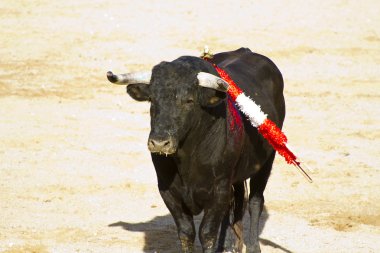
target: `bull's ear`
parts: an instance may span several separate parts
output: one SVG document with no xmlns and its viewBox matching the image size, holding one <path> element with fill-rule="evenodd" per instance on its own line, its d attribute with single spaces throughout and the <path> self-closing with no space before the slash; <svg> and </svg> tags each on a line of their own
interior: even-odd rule
<svg viewBox="0 0 380 253">
<path fill-rule="evenodd" d="M 150 88 L 148 84 L 136 83 L 138 84 L 129 84 L 127 87 L 127 93 L 134 99 L 138 101 L 146 101 L 150 100 Z"/>
<path fill-rule="evenodd" d="M 218 105 L 223 102 L 226 97 L 226 93 L 213 89 L 207 88 L 203 88 L 201 89 L 200 102 L 201 106 L 206 107 L 213 107 Z"/>
</svg>

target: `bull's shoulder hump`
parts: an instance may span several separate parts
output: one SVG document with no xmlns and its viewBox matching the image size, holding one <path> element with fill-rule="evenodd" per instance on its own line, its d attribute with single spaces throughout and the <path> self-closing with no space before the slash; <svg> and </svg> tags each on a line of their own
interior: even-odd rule
<svg viewBox="0 0 380 253">
<path fill-rule="evenodd" d="M 241 59 L 244 55 L 248 55 L 253 53 L 252 52 L 249 48 L 245 48 L 244 47 L 237 49 L 237 50 L 219 53 L 214 55 L 213 60 L 213 62 L 217 64 L 218 65 L 228 65 L 228 62 L 235 61 Z"/>
<path fill-rule="evenodd" d="M 227 68 L 231 65 L 239 65 L 240 67 L 263 66 L 267 66 L 272 68 L 277 69 L 277 67 L 272 60 L 265 56 L 259 53 L 253 52 L 248 48 L 243 47 L 233 51 L 224 52 L 215 54 L 213 58 L 213 62 L 222 68 Z"/>
</svg>

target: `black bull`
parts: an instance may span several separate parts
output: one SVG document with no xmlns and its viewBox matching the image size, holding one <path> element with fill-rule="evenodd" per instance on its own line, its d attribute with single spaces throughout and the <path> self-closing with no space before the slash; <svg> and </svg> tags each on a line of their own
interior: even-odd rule
<svg viewBox="0 0 380 253">
<path fill-rule="evenodd" d="M 275 155 L 275 151 L 268 143 L 234 106 L 226 92 L 200 86 L 197 74 L 203 72 L 218 76 L 212 65 L 203 59 L 189 56 L 183 56 L 171 62 L 162 62 L 154 67 L 152 71 L 141 79 L 134 78 L 133 74 L 113 75 L 110 71 L 107 75 L 110 82 L 127 84 L 127 92 L 134 99 L 140 101 L 150 101 L 151 129 L 148 145 L 157 175 L 159 191 L 177 226 L 182 252 L 192 252 L 196 233 L 193 216 L 205 211 L 199 230 L 199 237 L 204 252 L 226 251 L 241 252 L 243 247 L 242 219 L 247 203 L 247 190 L 244 181 L 250 177 L 250 191 L 248 205 L 250 216 L 249 240 L 247 244 L 247 252 L 260 252 L 258 237 L 259 218 L 263 208 L 264 200 L 263 194 L 272 166 Z M 212 62 L 224 69 L 246 94 L 254 100 L 277 126 L 282 127 L 285 114 L 285 104 L 283 94 L 283 80 L 280 72 L 273 62 L 266 57 L 252 52 L 248 49 L 242 48 L 235 51 L 221 53 L 214 55 Z M 217 241 L 219 228 L 220 233 Z"/>
</svg>

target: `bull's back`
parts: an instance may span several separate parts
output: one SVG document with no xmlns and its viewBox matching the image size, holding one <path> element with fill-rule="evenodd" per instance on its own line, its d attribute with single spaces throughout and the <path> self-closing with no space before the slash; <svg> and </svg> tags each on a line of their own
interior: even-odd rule
<svg viewBox="0 0 380 253">
<path fill-rule="evenodd" d="M 239 50 L 216 54 L 213 59 L 216 64 L 227 72 L 239 87 L 258 104 L 259 104 L 264 112 L 269 115 L 267 116 L 280 127 L 282 126 L 285 115 L 285 104 L 283 94 L 284 83 L 281 73 L 275 64 L 268 58 L 262 55 L 254 53 L 249 48 L 240 48 Z"/>
</svg>

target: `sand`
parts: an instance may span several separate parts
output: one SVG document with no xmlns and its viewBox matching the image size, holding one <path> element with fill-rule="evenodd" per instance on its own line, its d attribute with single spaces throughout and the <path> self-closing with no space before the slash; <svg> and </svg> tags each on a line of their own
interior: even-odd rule
<svg viewBox="0 0 380 253">
<path fill-rule="evenodd" d="M 199 55 L 205 43 L 215 52 L 233 50 L 243 46 L 269 57 L 277 64 L 284 76 L 287 113 L 284 129 L 290 144 L 308 165 L 314 169 L 312 176 L 314 183 L 310 184 L 291 166 L 287 165 L 281 157 L 277 157 L 265 194 L 266 208 L 261 220 L 262 230 L 260 238 L 263 252 L 310 252 L 314 253 L 343 252 L 380 252 L 380 70 L 380 3 L 376 1 L 348 1 L 344 0 L 318 1 L 209 1 L 122 1 L 5 1 L 0 2 L 0 141 L 0 252 L 12 253 L 21 252 L 177 252 L 176 228 L 158 193 L 155 174 L 146 145 L 149 129 L 149 104 L 134 102 L 125 92 L 125 87 L 111 86 L 106 79 L 106 71 L 111 70 L 117 73 L 147 69 L 164 60 L 169 61 L 183 55 Z M 198 241 L 196 251 L 200 250 Z"/>
</svg>

